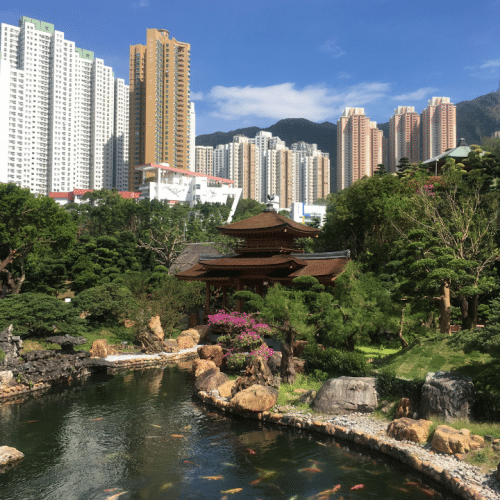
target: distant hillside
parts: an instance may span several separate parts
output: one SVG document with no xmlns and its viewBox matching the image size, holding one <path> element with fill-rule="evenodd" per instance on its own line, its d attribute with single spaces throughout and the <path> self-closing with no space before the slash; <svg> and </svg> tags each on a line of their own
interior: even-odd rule
<svg viewBox="0 0 500 500">
<path fill-rule="evenodd" d="M 332 171 L 332 183 L 335 178 L 337 145 L 336 141 L 337 125 L 329 122 L 316 123 L 300 118 L 287 118 L 279 121 L 270 127 L 263 129 L 256 127 L 251 127 L 239 129 L 228 132 L 216 132 L 212 134 L 201 135 L 196 137 L 196 145 L 213 146 L 214 148 L 219 144 L 225 144 L 231 142 L 234 135 L 241 134 L 253 138 L 259 130 L 268 131 L 284 140 L 289 148 L 293 142 L 304 141 L 308 143 L 315 143 L 321 151 L 329 153 Z M 468 144 L 477 144 L 481 142 L 481 137 L 490 136 L 495 131 L 500 130 L 500 93 L 494 92 L 469 101 L 464 101 L 457 104 L 457 139 L 464 138 Z M 385 137 L 388 137 L 389 122 L 378 124 L 378 128 L 382 130 Z"/>
</svg>

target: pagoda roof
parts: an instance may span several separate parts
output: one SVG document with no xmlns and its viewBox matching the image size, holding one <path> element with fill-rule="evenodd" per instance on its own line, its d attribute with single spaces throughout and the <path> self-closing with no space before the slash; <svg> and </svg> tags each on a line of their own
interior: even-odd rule
<svg viewBox="0 0 500 500">
<path fill-rule="evenodd" d="M 298 223 L 286 217 L 279 214 L 273 210 L 266 211 L 262 213 L 234 223 L 218 227 L 218 230 L 223 234 L 230 236 L 275 232 L 287 232 L 298 237 L 316 237 L 322 230 L 310 227 L 304 224 Z"/>
<path fill-rule="evenodd" d="M 242 256 L 238 255 L 234 257 L 224 257 L 217 259 L 211 259 L 201 262 L 205 267 L 211 269 L 239 269 L 243 267 L 248 268 L 266 268 L 270 267 L 275 268 L 279 268 L 283 267 L 294 268 L 303 267 L 305 262 L 294 256 L 287 254 L 276 254 L 278 255 L 252 257 Z"/>
</svg>

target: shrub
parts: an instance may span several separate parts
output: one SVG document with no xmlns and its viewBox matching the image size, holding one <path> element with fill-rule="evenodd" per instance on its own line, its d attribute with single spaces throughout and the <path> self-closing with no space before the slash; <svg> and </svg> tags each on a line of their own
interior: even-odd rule
<svg viewBox="0 0 500 500">
<path fill-rule="evenodd" d="M 364 355 L 354 352 L 350 352 L 328 347 L 323 350 L 316 345 L 310 343 L 305 348 L 303 357 L 307 360 L 308 371 L 313 373 L 317 370 L 324 372 L 331 376 L 351 375 L 354 376 L 366 376 L 370 371 Z"/>
<path fill-rule="evenodd" d="M 235 371 L 240 371 L 245 366 L 246 360 L 246 354 L 242 353 L 238 353 L 228 352 L 227 361 L 227 365 L 228 369 Z"/>
<path fill-rule="evenodd" d="M 381 368 L 377 375 L 376 384 L 378 394 L 382 398 L 392 398 L 399 399 L 405 397 L 410 399 L 417 409 L 419 407 L 420 403 L 422 388 L 425 381 L 421 379 L 403 379 L 396 376 L 396 370 L 392 367 Z"/>
</svg>

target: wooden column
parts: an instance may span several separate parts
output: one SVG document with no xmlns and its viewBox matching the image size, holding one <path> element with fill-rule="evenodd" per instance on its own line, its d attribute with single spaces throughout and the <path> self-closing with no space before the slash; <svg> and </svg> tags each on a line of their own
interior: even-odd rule
<svg viewBox="0 0 500 500">
<path fill-rule="evenodd" d="M 264 292 L 263 283 L 261 283 L 256 285 L 256 293 L 262 297 L 264 294 Z"/>
<path fill-rule="evenodd" d="M 223 303 L 223 308 L 226 309 L 227 307 L 227 287 L 223 287 L 223 300 L 222 305 Z"/>
<path fill-rule="evenodd" d="M 237 302 L 237 309 L 240 313 L 242 311 L 244 302 L 243 299 L 238 299 Z M 240 291 L 243 290 L 243 286 L 240 280 L 237 280 L 237 284 L 236 291 Z"/>
<path fill-rule="evenodd" d="M 210 296 L 211 292 L 210 291 L 210 287 L 209 283 L 206 283 L 206 299 L 204 313 L 204 322 L 206 323 L 208 320 L 208 316 L 210 313 Z"/>
</svg>

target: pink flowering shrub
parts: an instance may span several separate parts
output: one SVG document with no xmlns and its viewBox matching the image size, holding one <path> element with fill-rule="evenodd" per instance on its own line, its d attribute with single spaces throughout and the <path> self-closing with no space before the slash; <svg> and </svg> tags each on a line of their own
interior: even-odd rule
<svg viewBox="0 0 500 500">
<path fill-rule="evenodd" d="M 222 310 L 221 310 L 216 313 L 208 316 L 208 324 L 213 327 L 224 332 L 224 334 L 228 334 L 232 336 L 240 334 L 247 331 L 253 331 L 258 334 L 270 331 L 270 327 L 266 324 L 256 322 L 252 316 L 246 313 L 234 312 L 228 313 Z"/>
<path fill-rule="evenodd" d="M 417 192 L 422 195 L 427 196 L 433 197 L 437 194 L 434 191 L 434 187 L 436 187 L 432 184 L 426 184 Z"/>
</svg>

